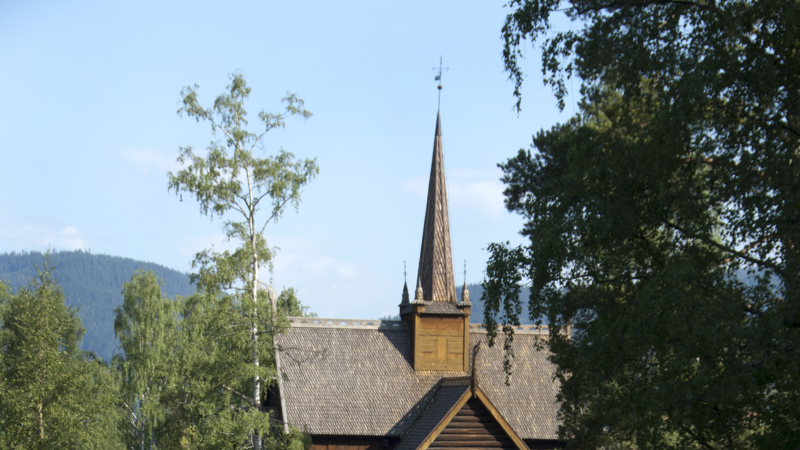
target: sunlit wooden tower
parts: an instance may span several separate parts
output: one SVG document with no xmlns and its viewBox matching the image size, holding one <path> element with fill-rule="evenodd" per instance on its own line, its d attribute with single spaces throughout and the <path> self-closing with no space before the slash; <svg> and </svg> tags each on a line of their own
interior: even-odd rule
<svg viewBox="0 0 800 450">
<path fill-rule="evenodd" d="M 413 301 L 409 301 L 407 284 L 404 288 L 402 302 L 400 306 L 400 317 L 407 325 L 410 331 L 413 356 L 413 366 L 415 370 L 437 370 L 468 371 L 468 359 L 470 306 L 469 300 L 457 302 L 452 257 L 449 218 L 441 127 L 441 116 L 438 112 L 435 133 L 426 210 L 422 235 L 417 284 Z"/>
</svg>

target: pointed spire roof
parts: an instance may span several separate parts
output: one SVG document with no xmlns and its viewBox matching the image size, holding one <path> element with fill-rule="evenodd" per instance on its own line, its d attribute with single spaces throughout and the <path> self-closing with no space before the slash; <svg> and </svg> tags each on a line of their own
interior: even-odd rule
<svg viewBox="0 0 800 450">
<path fill-rule="evenodd" d="M 416 300 L 457 302 L 456 298 L 450 236 L 448 206 L 444 168 L 440 115 L 437 111 L 437 117 L 431 170 L 418 273 L 417 294 L 422 296 Z"/>
</svg>

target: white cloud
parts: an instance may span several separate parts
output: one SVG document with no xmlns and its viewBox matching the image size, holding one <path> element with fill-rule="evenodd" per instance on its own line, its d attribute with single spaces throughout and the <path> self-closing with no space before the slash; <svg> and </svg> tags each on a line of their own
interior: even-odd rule
<svg viewBox="0 0 800 450">
<path fill-rule="evenodd" d="M 183 257 L 193 258 L 196 253 L 206 249 L 221 252 L 227 250 L 233 250 L 235 247 L 234 243 L 227 241 L 225 233 L 216 233 L 212 235 L 185 237 L 181 240 L 181 244 L 177 249 L 178 254 Z"/>
<path fill-rule="evenodd" d="M 151 170 L 161 173 L 178 170 L 181 167 L 173 156 L 168 156 L 158 151 L 151 149 L 123 149 L 119 152 L 125 160 L 144 173 L 150 173 Z"/>
<path fill-rule="evenodd" d="M 504 186 L 499 179 L 502 174 L 499 169 L 489 170 L 456 169 L 448 171 L 447 178 L 448 199 L 451 208 L 471 208 L 476 210 L 485 217 L 492 219 L 498 219 L 505 209 L 503 193 Z M 429 178 L 413 178 L 403 182 L 406 191 L 424 198 L 427 197 Z"/>
<path fill-rule="evenodd" d="M 276 275 L 288 275 L 295 272 L 301 273 L 305 276 L 323 277 L 343 281 L 356 279 L 363 270 L 356 265 L 349 262 L 338 260 L 323 252 L 321 243 L 308 239 L 280 239 L 277 245 L 280 249 L 275 257 L 275 267 Z"/>
<path fill-rule="evenodd" d="M 277 254 L 274 261 L 274 285 L 279 290 L 284 287 L 293 287 L 298 290 L 298 295 L 301 301 L 322 317 L 342 317 L 356 316 L 356 318 L 373 319 L 385 314 L 380 307 L 386 302 L 376 301 L 376 293 L 388 292 L 384 281 L 373 275 L 367 266 L 334 257 L 326 250 L 324 243 L 312 239 L 292 238 L 276 239 L 276 244 L 281 249 Z M 353 315 L 352 310 L 360 311 Z"/>
<path fill-rule="evenodd" d="M 83 237 L 78 229 L 74 227 L 65 227 L 60 229 L 56 227 L 48 225 L 35 225 L 28 223 L 21 223 L 12 225 L 6 224 L 0 225 L 0 235 L 3 239 L 14 243 L 15 248 L 9 248 L 6 250 L 44 250 L 49 247 L 54 249 L 63 250 L 89 249 L 88 241 Z"/>
</svg>

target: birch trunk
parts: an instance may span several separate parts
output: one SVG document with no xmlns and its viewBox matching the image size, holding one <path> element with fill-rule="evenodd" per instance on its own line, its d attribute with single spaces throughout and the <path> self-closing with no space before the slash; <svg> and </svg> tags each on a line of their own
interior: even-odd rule
<svg viewBox="0 0 800 450">
<path fill-rule="evenodd" d="M 251 326 L 251 339 L 253 346 L 253 363 L 257 371 L 259 366 L 259 357 L 257 349 L 257 296 L 259 269 L 258 262 L 257 239 L 257 234 L 255 220 L 255 206 L 253 202 L 253 191 L 250 172 L 248 169 L 247 173 L 249 189 L 250 203 L 250 216 L 248 219 L 248 223 L 250 230 L 250 235 L 253 252 L 253 264 L 251 293 L 253 305 L 253 312 Z M 260 412 L 260 380 L 257 374 L 253 380 L 253 405 Z M 257 450 L 261 450 L 261 442 L 260 435 L 257 429 L 253 436 L 254 448 Z"/>
</svg>

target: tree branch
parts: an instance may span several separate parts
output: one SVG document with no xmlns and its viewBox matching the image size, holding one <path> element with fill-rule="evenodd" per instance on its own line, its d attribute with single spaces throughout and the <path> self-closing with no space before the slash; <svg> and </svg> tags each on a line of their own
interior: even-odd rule
<svg viewBox="0 0 800 450">
<path fill-rule="evenodd" d="M 670 227 L 680 232 L 685 236 L 691 239 L 698 239 L 717 248 L 744 260 L 754 264 L 772 269 L 777 273 L 783 275 L 783 271 L 781 267 L 774 263 L 749 256 L 747 253 L 753 248 L 763 242 L 765 242 L 768 237 L 763 238 L 740 251 L 735 250 L 728 247 L 711 239 L 691 233 L 682 227 L 670 221 L 666 221 L 666 224 Z M 730 258 L 727 258 L 724 263 L 730 262 Z"/>
<path fill-rule="evenodd" d="M 271 216 L 265 221 L 263 226 L 261 230 L 258 234 L 258 237 L 261 238 L 265 229 L 267 224 L 273 219 L 277 216 L 278 212 L 282 210 L 285 205 L 291 200 L 291 197 L 286 199 L 279 205 L 279 207 L 275 209 Z"/>
<path fill-rule="evenodd" d="M 228 390 L 234 394 L 245 400 L 250 406 L 255 407 L 256 407 L 252 399 L 232 388 L 221 382 L 220 386 L 225 389 Z"/>
<path fill-rule="evenodd" d="M 638 2 L 624 2 L 616 1 L 604 4 L 588 7 L 582 10 L 579 8 L 574 6 L 568 9 L 575 9 L 577 13 L 582 15 L 590 11 L 594 12 L 606 9 L 620 9 L 626 7 L 637 7 L 641 9 L 654 5 L 673 5 L 688 6 L 700 9 L 709 10 L 716 10 L 714 6 L 705 5 L 695 2 L 684 0 L 652 0 L 654 1 Z"/>
</svg>

